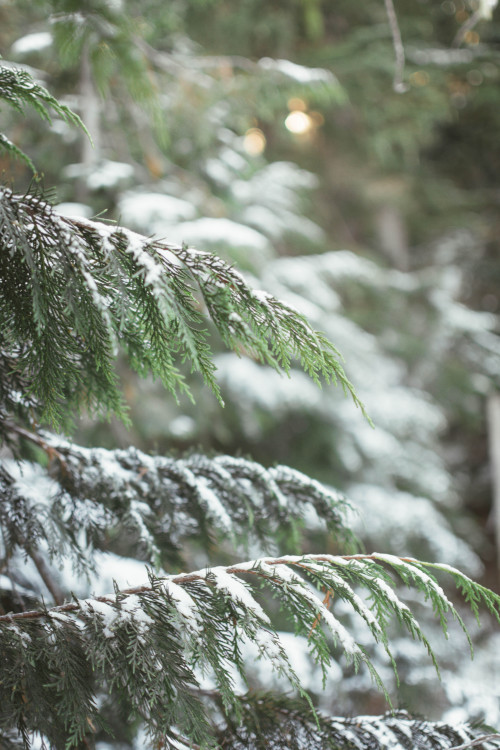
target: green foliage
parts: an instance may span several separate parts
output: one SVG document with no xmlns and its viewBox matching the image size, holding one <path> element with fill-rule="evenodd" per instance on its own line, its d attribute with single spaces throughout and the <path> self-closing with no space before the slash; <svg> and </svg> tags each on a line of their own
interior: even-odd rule
<svg viewBox="0 0 500 750">
<path fill-rule="evenodd" d="M 135 449 L 109 451 L 100 448 L 86 449 L 44 433 L 37 441 L 52 460 L 50 466 L 51 483 L 44 486 L 40 466 L 26 462 L 22 463 L 22 485 L 18 487 L 13 477 L 19 477 L 20 468 L 14 464 L 3 467 L 0 481 L 3 503 L 0 514 L 4 530 L 4 541 L 8 558 L 29 539 L 34 546 L 46 545 L 49 555 L 61 563 L 69 557 L 77 569 L 86 575 L 94 568 L 87 554 L 88 549 L 105 549 L 134 556 L 156 566 L 186 564 L 182 552 L 186 542 L 194 541 L 209 553 L 216 539 L 228 539 L 236 546 L 249 541 L 269 547 L 278 532 L 297 536 L 298 526 L 306 511 L 315 513 L 342 547 L 354 548 L 355 542 L 345 522 L 349 504 L 342 496 L 289 467 L 277 466 L 267 469 L 251 461 L 227 456 L 208 457 L 194 454 L 184 458 L 152 457 Z M 39 485 L 44 502 L 33 502 L 32 498 Z"/>
<path fill-rule="evenodd" d="M 8 583 L 0 617 L 0 743 L 5 746 L 29 748 L 34 733 L 52 748 L 78 748 L 114 733 L 105 716 L 120 711 L 130 723 L 144 726 L 157 747 L 238 748 L 348 747 L 373 748 L 387 730 L 417 744 L 427 726 L 401 716 L 351 722 L 316 717 L 278 632 L 279 617 L 286 615 L 325 674 L 336 652 L 356 669 L 367 668 L 382 691 L 386 690 L 370 657 L 329 607 L 338 599 L 358 618 L 398 671 L 390 647 L 392 623 L 423 644 L 437 668 L 433 649 L 412 607 L 403 600 L 402 584 L 412 588 L 429 606 L 446 636 L 449 617 L 463 621 L 434 576 L 434 571 L 450 573 L 475 616 L 483 605 L 500 621 L 500 597 L 449 566 L 382 554 L 286 555 L 259 552 L 287 531 L 298 540 L 297 527 L 308 512 L 320 517 L 342 550 L 355 547 L 346 519 L 347 504 L 342 496 L 285 467 L 264 468 L 244 459 L 193 455 L 180 459 L 150 457 L 136 450 L 114 451 L 81 448 L 39 431 L 39 421 L 60 427 L 78 408 L 127 418 L 114 364 L 122 349 L 137 372 L 157 376 L 172 394 L 189 393 L 179 365 L 186 360 L 220 399 L 206 325 L 214 327 L 227 347 L 287 373 L 295 359 L 314 381 L 339 382 L 357 405 L 363 408 L 343 370 L 335 347 L 290 306 L 251 288 L 237 271 L 210 253 L 152 240 L 116 226 L 59 216 L 40 194 L 24 194 L 3 187 L 0 193 L 0 430 L 21 456 L 28 440 L 41 450 L 41 464 L 2 458 L 0 469 L 1 571 Z M 121 557 L 131 554 L 148 565 L 148 583 L 80 597 L 62 589 L 57 567 L 69 558 L 76 573 L 92 576 L 96 552 Z M 70 23 L 77 52 L 86 52 L 87 32 L 109 37 L 109 51 L 124 43 L 116 10 L 108 3 L 94 3 L 88 29 L 76 13 L 79 3 L 59 3 L 60 23 Z M 246 683 L 245 649 L 250 643 L 280 676 L 285 676 L 303 703 L 267 696 L 243 695 L 238 682 Z M 258 558 L 176 574 L 165 569 L 183 562 L 184 543 L 193 543 L 210 554 L 214 541 L 259 544 Z M 46 118 L 48 105 L 72 123 L 78 120 L 29 79 L 4 77 L 3 99 L 17 109 L 29 102 Z M 448 727 L 432 727 L 436 749 L 474 736 L 470 727 L 459 733 Z M 311 37 L 321 28 L 318 4 L 302 3 L 298 8 Z M 22 559 L 31 561 L 45 589 L 32 580 L 20 583 L 17 569 Z M 214 690 L 204 690 L 203 678 L 211 678 Z M 4 140 L 12 155 L 18 148 Z M 98 60 L 106 78 L 110 70 Z"/>
<path fill-rule="evenodd" d="M 20 69 L 9 68 L 0 64 L 0 99 L 19 112 L 22 113 L 25 106 L 31 106 L 45 120 L 50 122 L 50 110 L 52 110 L 68 123 L 81 127 L 90 138 L 80 118 L 67 107 L 56 99 L 42 86 L 36 82 L 28 71 Z M 4 135 L 0 133 L 0 144 L 10 155 L 23 160 L 36 173 L 35 167 L 30 158 Z"/>
<path fill-rule="evenodd" d="M 101 691 L 119 695 L 131 712 L 143 717 L 155 742 L 175 742 L 178 732 L 203 748 L 216 747 L 202 700 L 198 674 L 209 673 L 214 679 L 224 713 L 233 712 L 241 721 L 242 705 L 228 661 L 244 681 L 245 677 L 241 648 L 246 638 L 257 646 L 259 657 L 267 660 L 302 694 L 302 689 L 272 621 L 255 596 L 259 583 L 269 587 L 295 623 L 297 632 L 305 634 L 310 651 L 326 671 L 330 662 L 332 641 L 357 668 L 365 662 L 377 682 L 383 687 L 370 659 L 330 610 L 330 601 L 337 597 L 348 603 L 390 655 L 387 626 L 394 617 L 413 639 L 422 641 L 433 658 L 433 651 L 413 613 L 398 595 L 394 576 L 422 593 L 430 603 L 446 634 L 447 617 L 460 617 L 428 568 L 447 567 L 382 554 L 346 556 L 313 555 L 266 558 L 166 577 L 150 574 L 149 584 L 104 596 L 70 602 L 57 607 L 0 616 L 0 639 L 4 661 L 0 686 L 0 727 L 30 727 L 52 738 L 66 737 L 66 747 L 73 747 L 100 723 L 97 698 Z M 455 569 L 448 570 L 471 601 L 484 600 L 500 621 L 500 596 L 477 586 Z"/>
<path fill-rule="evenodd" d="M 124 417 L 124 409 L 113 366 L 119 344 L 127 353 L 133 367 L 143 375 L 151 371 L 172 393 L 189 391 L 175 359 L 187 360 L 221 399 L 214 375 L 203 312 L 204 308 L 228 348 L 246 351 L 250 356 L 288 372 L 292 355 L 299 358 L 304 369 L 318 382 L 321 375 L 328 381 L 338 380 L 362 409 L 339 361 L 338 351 L 320 334 L 313 331 L 305 319 L 291 308 L 268 295 L 252 291 L 240 274 L 214 255 L 156 242 L 122 229 L 58 216 L 42 198 L 33 195 L 17 196 L 5 187 L 0 194 L 0 234 L 5 251 L 2 256 L 0 317 L 3 357 L 18 359 L 14 372 L 26 382 L 28 394 L 40 403 L 39 418 L 56 426 L 83 402 L 86 408 Z"/>
<path fill-rule="evenodd" d="M 135 44 L 135 35 L 136 23 L 119 5 L 97 0 L 83 4 L 72 0 L 58 0 L 52 4 L 54 12 L 52 16 L 54 39 L 64 67 L 75 67 L 88 55 L 91 63 L 96 83 L 102 96 L 109 92 L 110 80 L 118 69 L 126 84 L 127 88 L 133 97 L 143 102 L 150 103 L 156 98 L 154 81 L 151 77 L 146 58 Z"/>
</svg>

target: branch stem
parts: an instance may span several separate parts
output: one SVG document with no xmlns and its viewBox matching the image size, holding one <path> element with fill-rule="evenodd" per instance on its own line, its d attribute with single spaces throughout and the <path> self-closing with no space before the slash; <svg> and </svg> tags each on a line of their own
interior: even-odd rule
<svg viewBox="0 0 500 750">
<path fill-rule="evenodd" d="M 33 610 L 0 616 L 0 623 L 21 620 L 31 620 L 49 616 L 53 613 L 76 613 L 82 609 L 82 602 L 72 601 L 46 610 Z M 262 562 L 269 566 L 284 565 L 292 565 L 307 569 L 302 558 L 292 559 L 285 557 L 281 558 L 262 559 Z M 196 572 L 178 575 L 168 579 L 174 583 L 180 585 L 195 581 L 207 581 L 206 575 Z M 233 575 L 263 575 L 262 571 L 248 567 L 248 563 L 227 567 L 226 572 Z M 122 590 L 118 592 L 119 597 L 155 591 L 153 586 L 143 585 Z M 372 560 L 379 563 L 384 562 L 374 553 L 372 554 L 362 554 L 339 556 L 338 560 Z M 95 596 L 83 601 L 95 601 L 110 604 L 116 603 L 116 594 L 109 594 L 101 596 Z M 306 558 L 313 561 L 331 563 L 333 557 L 322 555 L 307 555 Z M 412 558 L 396 558 L 404 562 L 412 563 L 417 562 Z M 269 580 L 273 580 L 278 583 L 280 579 L 272 579 L 270 575 L 265 577 Z"/>
<path fill-rule="evenodd" d="M 486 742 L 489 742 L 493 740 L 500 740 L 500 734 L 491 734 L 489 735 L 484 735 L 464 744 L 450 748 L 450 750 L 466 750 L 470 748 L 476 747 Z"/>
<path fill-rule="evenodd" d="M 404 82 L 405 52 L 396 12 L 394 5 L 393 0 L 384 0 L 387 15 L 391 32 L 395 57 L 395 69 L 393 81 L 393 88 L 395 92 L 400 93 L 406 92 L 408 87 Z"/>
<path fill-rule="evenodd" d="M 35 549 L 29 548 L 27 550 L 37 569 L 39 574 L 50 593 L 51 594 L 56 605 L 62 605 L 65 599 L 64 592 L 53 578 L 50 570 L 42 556 Z"/>
<path fill-rule="evenodd" d="M 452 47 L 460 47 L 466 36 L 468 32 L 472 30 L 482 18 L 482 14 L 480 10 L 476 10 L 462 25 L 459 29 L 452 43 Z"/>
</svg>

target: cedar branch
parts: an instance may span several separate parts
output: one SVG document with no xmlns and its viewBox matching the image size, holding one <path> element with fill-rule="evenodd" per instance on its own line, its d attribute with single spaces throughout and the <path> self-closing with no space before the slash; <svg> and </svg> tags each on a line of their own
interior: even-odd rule
<svg viewBox="0 0 500 750">
<path fill-rule="evenodd" d="M 12 613 L 0 616 L 0 623 L 21 620 L 31 620 L 49 616 L 53 613 L 69 613 L 78 612 L 81 608 L 81 603 L 73 601 L 44 610 L 33 610 L 17 613 Z M 287 565 L 307 570 L 306 561 L 332 563 L 332 557 L 323 555 L 307 555 L 296 560 L 289 558 L 264 558 L 260 561 L 268 566 Z M 117 597 L 124 597 L 135 594 L 156 592 L 154 586 L 143 585 L 118 591 L 114 594 L 109 594 L 101 596 L 95 596 L 85 600 L 89 602 L 94 601 L 110 604 L 116 603 Z M 256 568 L 248 568 L 245 563 L 245 567 L 236 565 L 225 568 L 226 573 L 233 575 L 256 575 L 279 584 L 281 579 L 270 576 Z M 386 562 L 384 556 L 380 557 L 377 553 L 336 556 L 336 559 L 344 561 L 356 560 L 361 561 L 373 561 L 379 564 Z M 196 581 L 207 581 L 206 576 L 195 572 L 175 576 L 167 580 L 180 585 Z M 439 565 L 421 562 L 409 557 L 398 557 L 394 556 L 394 560 L 411 564 L 419 563 L 427 567 L 439 568 Z"/>
</svg>

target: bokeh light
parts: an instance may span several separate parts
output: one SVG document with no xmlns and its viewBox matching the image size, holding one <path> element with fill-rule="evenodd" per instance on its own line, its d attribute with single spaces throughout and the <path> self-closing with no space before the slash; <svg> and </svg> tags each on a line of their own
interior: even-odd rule
<svg viewBox="0 0 500 750">
<path fill-rule="evenodd" d="M 306 102 L 302 99 L 297 97 L 293 97 L 288 100 L 287 104 L 290 111 L 297 111 L 306 112 L 308 107 Z"/>
<path fill-rule="evenodd" d="M 313 119 L 305 112 L 297 110 L 293 110 L 287 117 L 285 121 L 285 127 L 292 133 L 298 135 L 304 134 L 310 131 L 313 126 Z"/>
<path fill-rule="evenodd" d="M 245 134 L 243 142 L 243 146 L 248 155 L 255 156 L 262 154 L 266 146 L 266 138 L 261 129 L 253 127 L 249 129 Z"/>
</svg>

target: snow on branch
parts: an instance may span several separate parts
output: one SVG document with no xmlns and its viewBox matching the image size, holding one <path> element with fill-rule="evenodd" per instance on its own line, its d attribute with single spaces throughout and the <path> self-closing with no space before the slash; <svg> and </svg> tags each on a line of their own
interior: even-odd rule
<svg viewBox="0 0 500 750">
<path fill-rule="evenodd" d="M 265 71 L 277 71 L 283 75 L 301 84 L 314 84 L 320 82 L 326 83 L 332 85 L 338 85 L 338 81 L 332 72 L 324 68 L 312 68 L 297 64 L 288 60 L 265 57 L 259 60 L 257 64 Z"/>
<path fill-rule="evenodd" d="M 381 716 L 358 716 L 354 718 L 328 717 L 319 712 L 315 716 L 304 714 L 303 706 L 292 698 L 265 693 L 253 694 L 249 693 L 240 697 L 241 722 L 232 714 L 216 729 L 221 750 L 258 750 L 264 746 L 274 750 L 371 750 L 414 750 L 419 747 L 428 750 L 460 750 L 451 747 L 457 743 L 462 747 L 474 747 L 473 743 L 461 745 L 464 741 L 474 743 L 478 731 L 464 724 L 450 724 L 413 718 L 405 711 L 392 712 Z M 213 695 L 212 701 L 218 708 L 218 697 Z"/>
<path fill-rule="evenodd" d="M 180 72 L 196 85 L 210 85 L 210 79 L 206 74 L 229 68 L 234 71 L 239 71 L 263 81 L 270 79 L 274 86 L 284 82 L 294 86 L 295 91 L 298 84 L 307 89 L 309 94 L 321 89 L 338 99 L 344 96 L 339 82 L 333 73 L 325 68 L 313 68 L 295 63 L 289 60 L 265 57 L 255 61 L 240 55 L 202 55 L 184 54 L 178 50 L 170 52 L 159 51 L 151 47 L 146 41 L 134 36 L 134 42 L 152 64 L 158 69 L 170 75 L 178 76 Z"/>
<path fill-rule="evenodd" d="M 44 539 L 52 556 L 59 558 L 69 554 L 76 569 L 85 569 L 88 547 L 111 549 L 112 539 L 127 540 L 128 555 L 133 551 L 139 558 L 155 565 L 182 562 L 182 548 L 186 540 L 194 539 L 209 551 L 215 538 L 229 538 L 236 543 L 244 543 L 249 538 L 263 545 L 270 544 L 278 531 L 295 538 L 305 514 L 314 512 L 344 549 L 356 545 L 346 522 L 346 513 L 351 507 L 343 496 L 295 470 L 281 465 L 267 469 L 252 461 L 221 455 L 210 458 L 199 454 L 188 455 L 184 458 L 152 457 L 134 448 L 123 450 L 89 449 L 70 443 L 59 437 L 44 433 L 41 437 L 22 429 L 22 437 L 29 437 L 52 458 L 49 474 L 40 466 L 26 462 L 4 461 L 0 474 L 0 486 L 4 500 L 0 517 L 5 528 L 11 554 L 16 544 L 24 548 L 22 539 L 30 539 L 35 546 L 40 539 Z"/>
<path fill-rule="evenodd" d="M 432 649 L 411 609 L 400 598 L 397 582 L 413 586 L 429 600 L 445 634 L 448 617 L 461 618 L 431 572 L 437 570 L 450 573 L 474 611 L 481 601 L 500 620 L 500 597 L 473 582 L 458 571 L 447 566 L 375 553 L 350 555 L 310 555 L 260 559 L 169 576 L 149 574 L 149 584 L 83 600 L 74 599 L 60 606 L 0 616 L 0 644 L 4 658 L 0 691 L 0 706 L 9 703 L 21 724 L 26 718 L 43 732 L 43 712 L 67 713 L 67 700 L 72 700 L 72 728 L 67 745 L 71 748 L 89 727 L 100 723 L 95 690 L 105 685 L 124 692 L 131 711 L 144 717 L 154 737 L 172 737 L 170 730 L 192 738 L 201 748 L 212 735 L 201 699 L 200 674 L 211 674 L 226 715 L 242 715 L 241 697 L 235 683 L 235 673 L 246 679 L 241 647 L 245 637 L 257 644 L 259 654 L 288 679 L 299 695 L 304 693 L 273 623 L 272 608 L 260 592 L 262 585 L 270 590 L 296 625 L 297 633 L 304 635 L 312 655 L 325 671 L 332 659 L 332 647 L 337 647 L 356 668 L 364 663 L 381 689 L 389 697 L 368 655 L 331 611 L 331 604 L 340 598 L 360 617 L 376 642 L 380 643 L 390 656 L 388 624 L 394 618 L 413 638 L 422 642 L 434 660 Z M 469 737 L 453 735 L 434 747 L 443 748 Z M 374 739 L 383 730 L 372 718 Z M 341 720 L 336 729 L 348 731 Z M 87 678 L 90 669 L 97 682 Z"/>
<path fill-rule="evenodd" d="M 52 648 L 52 641 L 42 642 L 48 628 L 69 626 L 78 635 L 80 646 L 87 655 L 106 651 L 106 660 L 121 649 L 130 655 L 122 665 L 113 661 L 114 680 L 120 680 L 120 670 L 131 669 L 147 650 L 163 659 L 159 652 L 166 650 L 157 640 L 180 630 L 184 638 L 174 638 L 181 663 L 188 665 L 193 660 L 197 665 L 214 671 L 219 688 L 226 691 L 226 699 L 230 704 L 235 698 L 227 672 L 229 660 L 243 675 L 241 656 L 237 646 L 239 638 L 246 636 L 257 642 L 262 654 L 300 690 L 299 684 L 258 590 L 262 584 L 271 590 L 296 624 L 298 632 L 306 635 L 311 652 L 325 669 L 330 662 L 332 641 L 356 667 L 364 662 L 380 687 L 384 688 L 367 654 L 354 640 L 330 609 L 331 602 L 340 597 L 363 620 L 376 642 L 381 643 L 391 658 L 387 630 L 390 619 L 395 618 L 413 638 L 422 642 L 436 665 L 433 652 L 415 616 L 396 591 L 398 581 L 413 586 L 429 600 L 446 636 L 448 616 L 457 618 L 467 632 L 457 611 L 432 574 L 433 569 L 449 572 L 474 611 L 481 602 L 500 620 L 500 597 L 476 584 L 458 571 L 443 565 L 425 563 L 409 558 L 374 553 L 338 556 L 332 555 L 288 556 L 253 560 L 226 567 L 211 568 L 170 576 L 158 576 L 150 572 L 150 584 L 84 600 L 75 600 L 51 609 L 41 609 L 0 616 L 1 640 L 7 644 L 14 638 L 29 650 L 36 630 L 38 648 Z M 367 603 L 359 593 L 360 589 L 366 593 Z M 189 680 L 195 679 L 190 671 Z"/>
<path fill-rule="evenodd" d="M 344 372 L 337 349 L 320 333 L 315 332 L 301 314 L 271 296 L 251 289 L 240 274 L 213 254 L 149 239 L 127 230 L 88 220 L 60 217 L 40 195 L 15 195 L 9 188 L 0 189 L 0 236 L 5 250 L 0 261 L 0 293 L 1 355 L 17 359 L 16 371 L 27 383 L 27 392 L 40 403 L 40 418 L 57 425 L 76 408 L 82 405 L 126 418 L 113 364 L 119 346 L 126 352 L 133 367 L 141 374 L 152 372 L 173 393 L 190 393 L 178 363 L 187 360 L 221 399 L 214 375 L 215 367 L 207 337 L 207 318 L 211 320 L 227 347 L 288 373 L 293 357 L 315 381 L 339 382 L 357 405 L 363 408 Z"/>
</svg>

